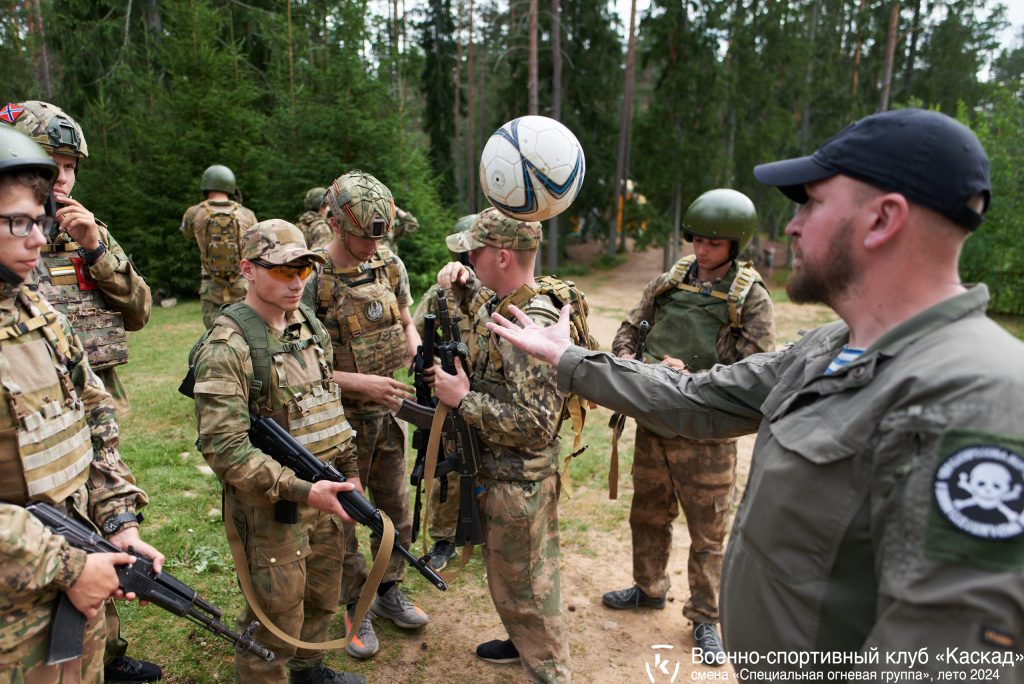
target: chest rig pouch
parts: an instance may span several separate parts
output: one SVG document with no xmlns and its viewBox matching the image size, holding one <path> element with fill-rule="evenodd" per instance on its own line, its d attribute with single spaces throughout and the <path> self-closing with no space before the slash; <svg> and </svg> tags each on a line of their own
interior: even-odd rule
<svg viewBox="0 0 1024 684">
<path fill-rule="evenodd" d="M 54 505 L 62 502 L 86 482 L 93 455 L 90 430 L 86 421 L 84 407 L 74 388 L 70 375 L 70 343 L 57 319 L 57 314 L 39 294 L 23 287 L 19 293 L 14 323 L 0 329 L 0 383 L 3 387 L 6 415 L 0 433 L 0 501 L 22 505 L 30 501 L 43 501 Z"/>
<path fill-rule="evenodd" d="M 331 331 L 334 344 L 335 366 L 339 371 L 388 376 L 405 365 L 408 355 L 408 347 L 395 291 L 400 275 L 391 255 L 384 249 L 379 249 L 371 260 L 361 265 L 358 270 L 346 273 L 336 272 L 329 261 L 317 284 L 317 312 Z"/>
<path fill-rule="evenodd" d="M 91 367 L 96 370 L 126 364 L 128 357 L 127 336 L 121 314 L 108 308 L 97 283 L 89 273 L 89 269 L 79 251 L 80 246 L 75 242 L 59 244 L 46 244 L 41 251 L 40 265 L 36 271 L 36 287 L 56 309 L 65 315 L 78 335 L 86 351 Z"/>
<path fill-rule="evenodd" d="M 237 279 L 240 274 L 239 263 L 241 259 L 239 243 L 241 238 L 241 228 L 236 214 L 238 206 L 233 203 L 229 206 L 219 206 L 204 202 L 202 206 L 206 213 L 203 222 L 203 227 L 199 235 L 199 243 L 203 267 L 212 278 L 222 281 L 231 281 Z"/>
</svg>

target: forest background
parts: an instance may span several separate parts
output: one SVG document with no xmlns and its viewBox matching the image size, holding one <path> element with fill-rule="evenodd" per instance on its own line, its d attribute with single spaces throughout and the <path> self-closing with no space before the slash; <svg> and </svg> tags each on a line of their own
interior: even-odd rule
<svg viewBox="0 0 1024 684">
<path fill-rule="evenodd" d="M 587 176 L 581 194 L 568 212 L 546 224 L 548 238 L 543 271 L 567 272 L 564 247 L 568 240 L 603 240 L 611 260 L 631 236 L 640 244 L 666 247 L 666 260 L 676 255 L 679 217 L 690 201 L 709 187 L 731 186 L 752 196 L 763 220 L 760 240 L 778 241 L 793 209 L 783 196 L 754 182 L 751 170 L 756 163 L 810 152 L 843 126 L 874 111 L 905 106 L 933 107 L 963 120 L 977 131 L 992 158 L 994 199 L 984 227 L 969 241 L 962 264 L 964 280 L 989 282 L 995 310 L 1024 315 L 1024 30 L 1007 46 L 997 38 L 1007 28 L 1006 7 L 990 0 L 653 0 L 639 13 L 633 3 L 575 0 L 10 0 L 0 18 L 0 51 L 6 100 L 43 99 L 62 107 L 83 126 L 91 156 L 82 164 L 75 195 L 106 223 L 155 289 L 165 296 L 194 293 L 198 287 L 198 253 L 177 231 L 182 212 L 200 199 L 198 184 L 203 168 L 218 162 L 234 169 L 247 204 L 261 218 L 297 218 L 305 191 L 356 167 L 373 174 L 390 186 L 399 205 L 418 216 L 422 228 L 399 243 L 417 293 L 425 288 L 446 256 L 442 239 L 458 216 L 486 207 L 476 175 L 480 149 L 500 123 L 533 112 L 559 119 L 575 132 L 587 154 Z M 613 8 L 625 4 L 633 10 L 621 19 Z"/>
</svg>

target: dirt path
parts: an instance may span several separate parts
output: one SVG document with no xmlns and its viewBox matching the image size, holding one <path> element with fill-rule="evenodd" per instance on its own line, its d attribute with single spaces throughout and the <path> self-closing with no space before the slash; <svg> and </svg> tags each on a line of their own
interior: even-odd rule
<svg viewBox="0 0 1024 684">
<path fill-rule="evenodd" d="M 691 624 L 680 613 L 687 597 L 686 564 L 689 541 L 685 520 L 675 522 L 669 571 L 672 581 L 667 608 L 638 613 L 613 611 L 601 606 L 602 593 L 632 585 L 630 534 L 626 520 L 632 489 L 627 465 L 620 477 L 620 500 L 610 502 L 603 487 L 577 488 L 573 500 L 560 502 L 562 554 L 562 598 L 575 682 L 682 682 L 701 677 L 698 671 L 705 670 L 733 679 L 731 668 L 708 669 L 690 664 Z M 445 680 L 463 682 L 508 682 L 525 680 L 520 666 L 494 666 L 475 659 L 472 648 L 485 639 L 504 638 L 504 632 L 492 606 L 483 577 L 463 576 L 447 595 L 419 592 L 416 600 L 431 614 L 432 624 L 421 637 L 387 638 L 381 642 L 401 643 L 387 653 L 388 666 L 375 669 L 370 681 L 405 682 L 423 676 L 419 664 L 427 651 L 431 663 L 440 657 L 447 664 Z M 662 270 L 660 249 L 632 254 L 628 262 L 614 270 L 573 278 L 589 297 L 591 330 L 604 349 L 608 347 L 626 311 L 638 301 L 645 285 Z M 780 341 L 791 341 L 800 327 L 810 327 L 828 319 L 827 309 L 779 305 Z M 740 439 L 740 486 L 747 480 L 753 436 Z M 600 407 L 588 415 L 588 424 L 606 425 L 610 412 Z M 620 445 L 631 452 L 634 424 L 630 420 Z M 667 661 L 660 674 L 655 665 Z M 444 632 L 443 643 L 437 639 L 437 632 Z"/>
</svg>

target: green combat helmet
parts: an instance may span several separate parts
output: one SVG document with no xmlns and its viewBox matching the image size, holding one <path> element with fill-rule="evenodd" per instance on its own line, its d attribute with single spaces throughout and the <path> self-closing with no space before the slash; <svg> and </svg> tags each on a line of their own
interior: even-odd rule
<svg viewBox="0 0 1024 684">
<path fill-rule="evenodd" d="M 237 187 L 235 175 L 228 167 L 221 165 L 214 165 L 207 168 L 203 173 L 201 181 L 201 191 L 205 193 L 209 191 L 220 191 L 231 195 L 235 194 Z"/>
<path fill-rule="evenodd" d="M 358 237 L 373 239 L 382 239 L 391 232 L 395 217 L 395 207 L 392 194 L 386 186 L 374 177 L 361 171 L 352 171 L 337 178 L 326 193 L 324 200 L 329 206 L 331 215 L 341 229 Z"/>
<path fill-rule="evenodd" d="M 730 257 L 735 258 L 751 241 L 756 230 L 758 220 L 756 210 L 752 201 L 744 194 L 731 189 L 721 188 L 705 192 L 693 201 L 686 211 L 682 224 L 684 239 L 691 243 L 694 236 L 717 240 L 726 239 L 732 242 Z"/>
<path fill-rule="evenodd" d="M 19 104 L 10 104 L 2 111 L 6 114 L 2 118 L 27 135 L 51 154 L 65 154 L 79 159 L 88 158 L 88 148 L 82 131 L 78 123 L 57 106 L 41 101 L 27 101 Z"/>
<path fill-rule="evenodd" d="M 313 211 L 318 211 L 322 205 L 324 196 L 328 190 L 323 187 L 316 187 L 307 191 L 304 200 L 304 206 L 306 210 Z"/>
<path fill-rule="evenodd" d="M 20 131 L 7 126 L 0 126 L 0 173 L 35 170 L 40 172 L 52 181 L 56 178 L 58 169 L 56 164 L 50 158 L 42 147 Z"/>
</svg>

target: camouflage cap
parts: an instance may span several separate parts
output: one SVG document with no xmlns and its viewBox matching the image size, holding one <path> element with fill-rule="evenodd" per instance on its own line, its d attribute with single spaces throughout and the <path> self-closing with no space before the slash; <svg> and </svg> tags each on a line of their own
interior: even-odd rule
<svg viewBox="0 0 1024 684">
<path fill-rule="evenodd" d="M 251 261 L 258 260 L 275 265 L 282 265 L 301 260 L 311 260 L 322 264 L 327 262 L 325 257 L 308 249 L 302 233 L 296 226 L 282 219 L 271 219 L 257 223 L 245 231 L 240 245 L 242 258 Z"/>
<path fill-rule="evenodd" d="M 88 158 L 88 148 L 81 128 L 77 122 L 69 116 L 60 108 L 52 104 L 40 101 L 26 101 L 19 103 L 10 103 L 0 110 L 0 120 L 10 124 L 28 135 L 50 153 L 66 154 L 78 158 Z"/>
<path fill-rule="evenodd" d="M 452 234 L 446 238 L 446 243 L 450 251 L 457 253 L 468 252 L 486 245 L 517 251 L 535 250 L 541 242 L 542 231 L 540 222 L 528 222 L 509 217 L 491 206 L 479 214 L 469 230 Z"/>
</svg>

